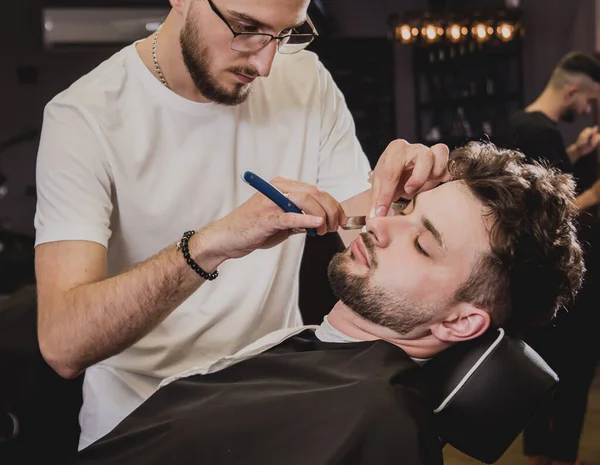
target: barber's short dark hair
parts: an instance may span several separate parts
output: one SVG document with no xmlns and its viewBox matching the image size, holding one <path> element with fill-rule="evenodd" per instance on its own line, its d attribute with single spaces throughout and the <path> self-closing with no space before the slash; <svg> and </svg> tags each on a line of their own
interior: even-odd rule
<svg viewBox="0 0 600 465">
<path fill-rule="evenodd" d="M 567 54 L 562 58 L 556 68 L 569 73 L 577 73 L 586 75 L 594 81 L 600 84 L 600 61 L 592 55 L 578 51 L 574 51 Z"/>
<path fill-rule="evenodd" d="M 581 286 L 584 270 L 581 246 L 578 241 L 575 221 L 578 211 L 574 203 L 575 183 L 572 176 L 538 163 L 526 164 L 524 155 L 518 151 L 501 149 L 490 143 L 473 142 L 455 150 L 450 155 L 449 169 L 454 179 L 463 181 L 489 212 L 491 253 L 481 257 L 468 279 L 454 297 L 459 302 L 469 302 L 489 311 L 493 326 L 503 326 L 508 333 L 520 335 L 535 326 L 550 322 L 560 308 L 572 301 Z"/>
</svg>

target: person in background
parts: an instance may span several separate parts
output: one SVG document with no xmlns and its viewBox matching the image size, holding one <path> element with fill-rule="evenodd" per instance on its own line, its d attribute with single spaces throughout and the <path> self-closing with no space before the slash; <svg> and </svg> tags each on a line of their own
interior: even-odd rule
<svg viewBox="0 0 600 465">
<path fill-rule="evenodd" d="M 571 465 L 578 462 L 579 443 L 586 411 L 588 393 L 594 374 L 598 351 L 592 331 L 598 324 L 599 283 L 598 258 L 600 228 L 594 214 L 580 220 L 588 225 L 580 227 L 579 235 L 584 247 L 587 272 L 583 287 L 573 305 L 559 316 L 555 324 L 537 330 L 528 335 L 527 340 L 559 374 L 560 384 L 551 404 L 524 431 L 524 452 L 530 459 L 531 465 Z M 572 144 L 566 146 L 558 127 L 559 122 L 569 123 L 590 112 L 600 93 L 600 62 L 593 56 L 580 52 L 570 52 L 560 60 L 541 95 L 525 109 L 512 116 L 509 126 L 510 146 L 523 152 L 528 159 L 550 164 L 566 173 L 573 173 L 575 163 L 583 157 L 595 153 L 600 141 L 598 126 L 584 128 Z M 600 179 L 587 189 L 579 188 L 575 203 L 582 212 L 600 203 Z"/>
</svg>

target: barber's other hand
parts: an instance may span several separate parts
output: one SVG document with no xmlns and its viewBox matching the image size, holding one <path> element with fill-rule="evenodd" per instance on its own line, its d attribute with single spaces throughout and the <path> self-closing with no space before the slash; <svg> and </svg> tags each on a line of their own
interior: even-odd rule
<svg viewBox="0 0 600 465">
<path fill-rule="evenodd" d="M 592 127 L 588 127 L 582 130 L 577 139 L 575 143 L 576 149 L 579 155 L 580 156 L 584 156 L 589 154 L 597 148 L 600 143 L 600 135 L 598 126 L 594 126 Z"/>
<path fill-rule="evenodd" d="M 288 198 L 306 214 L 287 213 L 261 193 L 256 193 L 231 213 L 203 230 L 204 242 L 208 241 L 211 247 L 218 249 L 225 259 L 240 258 L 258 249 L 267 249 L 285 241 L 296 230 L 303 230 L 314 227 L 319 235 L 337 231 L 340 225 L 346 223 L 347 218 L 339 202 L 329 195 L 312 185 L 279 177 L 269 181 L 282 192 L 288 194 Z"/>
<path fill-rule="evenodd" d="M 450 175 L 447 169 L 449 154 L 449 148 L 443 144 L 437 144 L 430 148 L 420 144 L 410 144 L 404 140 L 399 139 L 391 142 L 381 156 L 373 172 L 372 185 L 372 197 L 371 206 L 377 216 L 385 216 L 393 202 L 399 198 L 411 198 L 417 193 L 431 189 L 439 184 L 450 180 Z"/>
<path fill-rule="evenodd" d="M 596 180 L 592 186 L 591 185 L 591 189 L 594 195 L 595 199 L 595 204 L 596 204 L 600 203 L 600 180 Z"/>
</svg>

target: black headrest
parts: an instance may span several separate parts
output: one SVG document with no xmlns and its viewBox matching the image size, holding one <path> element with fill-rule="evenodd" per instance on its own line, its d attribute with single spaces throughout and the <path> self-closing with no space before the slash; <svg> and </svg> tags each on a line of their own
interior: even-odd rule
<svg viewBox="0 0 600 465">
<path fill-rule="evenodd" d="M 437 406 L 434 416 L 438 433 L 443 443 L 451 445 L 462 452 L 484 463 L 493 463 L 498 460 L 553 393 L 559 378 L 533 349 L 522 341 L 507 336 L 503 329 L 489 331 L 475 340 L 460 343 L 434 357 L 423 365 L 422 369 L 433 400 Z"/>
</svg>

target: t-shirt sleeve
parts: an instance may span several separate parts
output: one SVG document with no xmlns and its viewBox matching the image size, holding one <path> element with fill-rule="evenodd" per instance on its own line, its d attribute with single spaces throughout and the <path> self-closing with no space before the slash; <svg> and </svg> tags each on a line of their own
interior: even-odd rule
<svg viewBox="0 0 600 465">
<path fill-rule="evenodd" d="M 44 243 L 68 240 L 86 240 L 96 242 L 106 247 L 110 236 L 110 217 L 112 212 L 110 171 L 100 142 L 94 131 L 92 119 L 88 117 L 85 111 L 60 102 L 50 102 L 45 109 L 36 169 L 37 207 L 34 221 L 36 232 L 35 246 Z"/>
<path fill-rule="evenodd" d="M 318 60 L 317 67 L 321 96 L 321 125 L 319 159 L 319 167 L 317 183 L 319 187 L 329 193 L 340 202 L 345 200 L 370 188 L 368 181 L 369 162 L 356 136 L 353 118 L 346 104 L 344 96 L 334 82 L 330 74 Z"/>
</svg>

